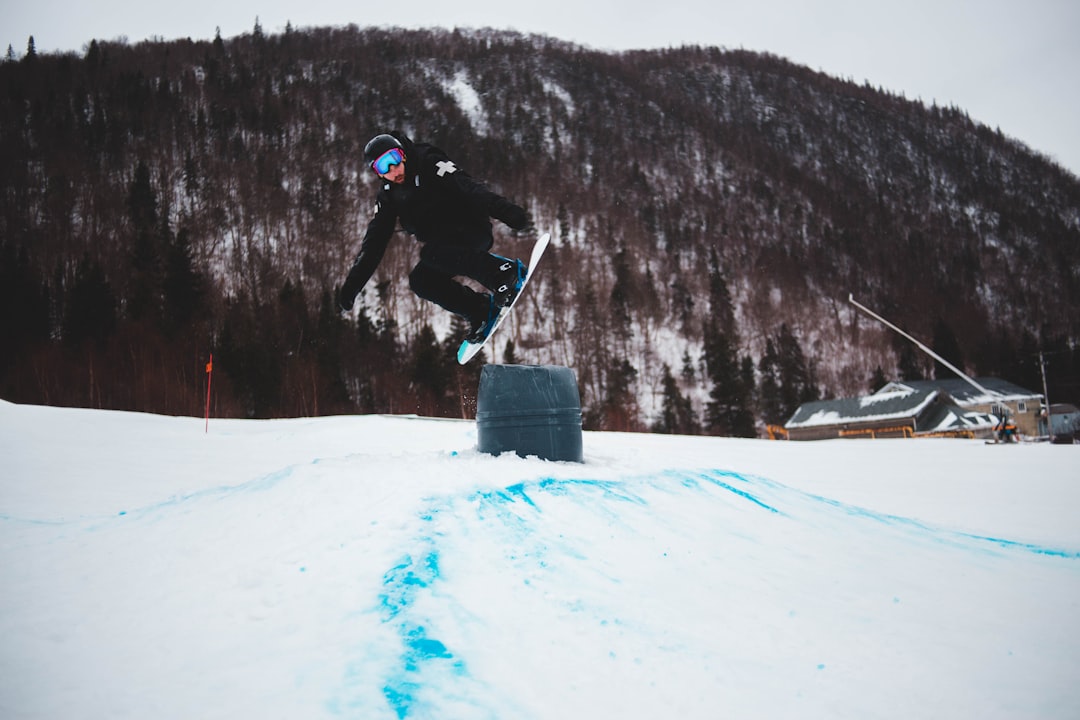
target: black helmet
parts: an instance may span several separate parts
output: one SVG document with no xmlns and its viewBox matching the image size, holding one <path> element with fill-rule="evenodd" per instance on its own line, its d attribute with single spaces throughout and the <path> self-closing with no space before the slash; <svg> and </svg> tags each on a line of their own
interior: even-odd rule
<svg viewBox="0 0 1080 720">
<path fill-rule="evenodd" d="M 372 138 L 366 145 L 364 149 L 364 155 L 365 161 L 369 164 L 373 163 L 379 157 L 392 148 L 404 149 L 400 141 L 392 135 L 386 134 L 379 134 Z"/>
</svg>

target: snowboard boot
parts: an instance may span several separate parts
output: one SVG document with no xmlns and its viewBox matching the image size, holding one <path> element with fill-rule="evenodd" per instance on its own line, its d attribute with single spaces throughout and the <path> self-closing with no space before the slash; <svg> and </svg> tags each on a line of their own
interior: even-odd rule
<svg viewBox="0 0 1080 720">
<path fill-rule="evenodd" d="M 488 296 L 488 310 L 486 316 L 477 316 L 471 320 L 471 327 L 469 332 L 464 339 L 468 342 L 474 344 L 482 342 L 488 336 L 500 310 L 496 305 L 493 296 Z"/>
<path fill-rule="evenodd" d="M 523 285 L 527 272 L 527 268 L 521 260 L 512 260 L 504 258 L 499 258 L 505 261 L 499 267 L 500 274 L 499 282 L 494 291 L 494 302 L 497 307 L 507 307 L 512 304 Z"/>
</svg>

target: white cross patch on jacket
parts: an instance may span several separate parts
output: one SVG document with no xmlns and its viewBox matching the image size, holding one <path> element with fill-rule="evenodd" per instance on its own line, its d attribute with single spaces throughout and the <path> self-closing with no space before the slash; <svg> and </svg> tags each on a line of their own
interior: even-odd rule
<svg viewBox="0 0 1080 720">
<path fill-rule="evenodd" d="M 437 174 L 438 177 L 442 177 L 448 174 L 452 174 L 458 170 L 452 161 L 446 160 L 448 161 L 440 161 L 435 164 L 438 169 Z"/>
</svg>

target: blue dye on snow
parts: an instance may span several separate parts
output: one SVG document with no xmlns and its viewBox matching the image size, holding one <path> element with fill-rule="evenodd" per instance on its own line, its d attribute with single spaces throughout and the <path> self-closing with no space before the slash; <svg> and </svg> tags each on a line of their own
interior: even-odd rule
<svg viewBox="0 0 1080 720">
<path fill-rule="evenodd" d="M 730 471 L 713 470 L 698 473 L 681 471 L 669 471 L 662 476 L 677 481 L 685 488 L 699 491 L 702 483 L 722 489 L 746 500 L 774 514 L 783 515 L 781 511 L 763 501 L 757 496 L 746 490 L 737 488 L 728 481 L 738 481 L 750 485 L 751 481 L 744 476 Z"/>
<path fill-rule="evenodd" d="M 437 552 L 429 551 L 417 563 L 410 555 L 406 555 L 400 563 L 384 574 L 383 583 L 385 590 L 380 598 L 386 621 L 392 620 L 401 612 L 413 603 L 419 590 L 429 587 L 439 577 L 439 557 Z"/>
<path fill-rule="evenodd" d="M 964 533 L 958 533 L 959 536 L 982 542 L 994 544 L 1007 549 L 1021 550 L 1035 554 L 1068 559 L 1080 559 L 1080 551 L 1075 551 L 1057 548 L 1051 548 L 1033 544 L 997 538 Z"/>
<path fill-rule="evenodd" d="M 412 612 L 421 593 L 430 592 L 440 578 L 440 554 L 430 528 L 423 528 L 415 539 L 422 550 L 404 555 L 398 563 L 384 573 L 380 604 L 383 621 L 394 625 L 401 642 L 401 650 L 396 667 L 384 679 L 383 696 L 398 718 L 416 717 L 427 710 L 420 696 L 426 686 L 425 677 L 428 671 L 449 672 L 458 677 L 467 677 L 466 665 L 442 641 L 430 635 L 424 621 Z M 672 478 L 687 489 L 701 491 L 708 487 L 718 488 L 771 513 L 783 514 L 750 492 L 751 483 L 740 475 L 719 471 L 698 473 L 677 473 L 620 480 L 546 478 L 478 491 L 469 496 L 470 501 L 479 503 L 482 517 L 492 510 L 495 518 L 507 526 L 527 533 L 534 517 L 541 512 L 542 497 L 588 499 L 606 505 L 625 503 L 647 507 L 650 503 L 644 491 L 670 490 Z M 416 517 L 423 523 L 430 523 L 445 508 L 433 503 Z M 736 482 L 746 483 L 749 489 L 734 486 Z"/>
<path fill-rule="evenodd" d="M 537 506 L 525 491 L 525 483 L 518 483 L 505 488 L 505 492 L 513 499 L 519 498 L 532 507 L 536 508 Z"/>
<path fill-rule="evenodd" d="M 567 497 L 579 490 L 599 490 L 602 499 L 620 501 L 642 506 L 649 505 L 647 501 L 635 492 L 630 489 L 637 484 L 634 479 L 622 481 L 587 479 L 562 479 L 548 478 L 538 481 L 535 485 L 537 489 L 552 496 Z"/>
<path fill-rule="evenodd" d="M 763 502 L 750 493 L 736 488 L 728 483 L 722 481 L 717 478 L 710 477 L 709 481 L 716 485 L 761 507 L 775 514 L 780 514 L 779 510 Z"/>
<path fill-rule="evenodd" d="M 800 515 L 815 512 L 838 513 L 856 520 L 878 523 L 937 542 L 967 548 L 989 545 L 1066 559 L 1080 559 L 1080 552 L 970 534 L 931 525 L 912 518 L 884 514 L 809 493 L 766 479 L 722 470 L 676 471 L 617 480 L 544 478 L 469 493 L 467 501 L 479 504 L 477 511 L 481 520 L 492 519 L 523 538 L 533 531 L 533 524 L 541 515 L 545 498 L 568 498 L 576 502 L 587 501 L 598 504 L 596 508 L 617 517 L 619 503 L 649 507 L 651 493 L 693 492 L 721 497 L 733 496 L 751 512 L 762 511 L 799 522 Z M 402 646 L 397 664 L 383 680 L 382 694 L 398 719 L 428 715 L 430 701 L 420 696 L 433 680 L 449 673 L 458 678 L 468 679 L 466 663 L 441 641 L 430 635 L 425 619 L 412 611 L 421 593 L 430 592 L 440 578 L 440 555 L 436 543 L 439 535 L 425 525 L 415 538 L 419 551 L 406 555 L 384 574 L 380 601 L 383 621 L 394 626 Z M 442 510 L 463 498 L 448 498 L 435 502 L 416 517 L 425 524 L 431 523 Z M 525 552 L 524 556 L 534 555 L 540 569 L 547 566 L 541 554 Z M 560 551 L 574 556 L 573 548 L 565 547 Z M 819 662 L 815 669 L 824 671 L 827 664 Z M 893 597 L 893 604 L 900 604 L 900 597 Z"/>
<path fill-rule="evenodd" d="M 412 653 L 410 661 L 414 663 L 418 659 L 443 658 L 449 658 L 453 656 L 448 651 L 444 644 L 437 640 L 421 636 L 410 638 L 407 643 Z M 423 631 L 420 627 L 419 631 Z"/>
<path fill-rule="evenodd" d="M 521 501 L 535 509 L 539 510 L 535 503 L 526 491 L 526 483 L 518 483 L 499 489 L 480 491 L 474 494 L 472 498 L 488 503 L 514 503 Z"/>
<path fill-rule="evenodd" d="M 388 685 L 383 688 L 383 693 L 394 712 L 400 720 L 407 718 L 414 702 L 413 694 L 419 689 L 419 685 L 415 683 L 400 683 L 396 685 Z"/>
<path fill-rule="evenodd" d="M 1035 544 L 968 533 L 935 526 L 912 518 L 881 513 L 833 499 L 787 488 L 788 492 L 801 495 L 814 501 L 839 510 L 850 516 L 914 532 L 934 541 L 954 546 L 969 547 L 973 540 L 978 547 L 990 544 L 1009 550 L 1016 550 L 1044 556 L 1074 560 L 1080 558 L 1080 550 L 1047 547 Z"/>
<path fill-rule="evenodd" d="M 440 577 L 439 553 L 432 548 L 418 556 L 405 555 L 400 562 L 384 574 L 383 581 L 384 590 L 380 599 L 384 622 L 395 622 L 402 646 L 398 669 L 387 678 L 383 688 L 383 695 L 399 719 L 409 717 L 417 707 L 417 695 L 423 686 L 421 679 L 426 666 L 431 663 L 455 659 L 453 655 L 443 642 L 429 636 L 426 627 L 410 620 L 410 612 L 420 593 L 429 589 Z M 451 670 L 458 676 L 466 674 L 464 664 L 458 661 L 452 663 Z"/>
</svg>

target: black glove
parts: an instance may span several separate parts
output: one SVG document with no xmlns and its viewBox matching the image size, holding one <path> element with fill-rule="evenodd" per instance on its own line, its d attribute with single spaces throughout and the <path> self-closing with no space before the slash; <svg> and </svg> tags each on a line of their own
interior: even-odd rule
<svg viewBox="0 0 1080 720">
<path fill-rule="evenodd" d="M 348 281 L 346 284 L 339 288 L 337 295 L 337 302 L 339 309 L 343 312 L 347 312 L 351 311 L 354 305 L 356 294 L 349 287 Z"/>
<path fill-rule="evenodd" d="M 505 199 L 500 199 L 495 209 L 493 216 L 501 221 L 511 228 L 520 231 L 528 230 L 532 225 L 532 221 L 528 212 L 523 208 Z"/>
<path fill-rule="evenodd" d="M 514 227 L 515 235 L 527 237 L 536 235 L 536 228 L 530 212 L 526 212 L 524 223 L 519 227 Z"/>
</svg>

